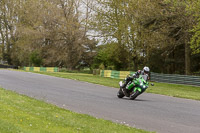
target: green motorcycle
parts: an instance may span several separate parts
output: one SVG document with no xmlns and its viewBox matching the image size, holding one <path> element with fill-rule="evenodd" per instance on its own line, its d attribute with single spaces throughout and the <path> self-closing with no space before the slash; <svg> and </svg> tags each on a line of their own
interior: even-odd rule
<svg viewBox="0 0 200 133">
<path fill-rule="evenodd" d="M 148 76 L 146 75 L 139 75 L 139 76 L 137 79 L 136 77 L 132 79 L 134 80 L 130 81 L 129 81 L 126 86 L 124 86 L 125 88 L 123 88 L 123 83 L 128 81 L 125 81 L 129 78 L 125 78 L 124 82 L 123 82 L 124 81 L 120 81 L 119 83 L 120 87 L 120 89 L 117 94 L 118 98 L 123 98 L 125 96 L 130 97 L 131 100 L 133 100 L 138 96 L 144 92 L 149 86 L 149 83 L 147 81 Z M 122 91 L 126 88 L 126 91 L 127 92 Z M 152 83 L 151 85 L 153 86 L 154 84 Z"/>
</svg>

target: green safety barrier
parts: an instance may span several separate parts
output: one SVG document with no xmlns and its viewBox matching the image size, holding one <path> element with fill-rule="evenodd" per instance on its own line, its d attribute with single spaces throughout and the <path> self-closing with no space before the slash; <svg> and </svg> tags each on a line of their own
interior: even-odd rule
<svg viewBox="0 0 200 133">
<path fill-rule="evenodd" d="M 175 74 L 163 74 L 151 72 L 150 75 L 150 79 L 151 81 L 167 83 L 180 84 L 184 84 L 191 85 L 200 86 L 200 76 L 181 75 Z M 100 76 L 103 77 L 108 77 L 118 79 L 124 79 L 128 74 L 132 75 L 136 72 L 128 71 L 123 71 L 107 70 L 101 70 L 100 72 Z"/>
<path fill-rule="evenodd" d="M 111 78 L 119 79 L 120 75 L 119 77 L 120 74 L 120 73 L 121 72 L 112 70 L 111 73 Z"/>
<path fill-rule="evenodd" d="M 46 67 L 40 67 L 40 71 L 45 72 L 46 72 Z"/>
<path fill-rule="evenodd" d="M 104 77 L 104 70 L 100 70 L 100 76 L 103 77 Z"/>
<path fill-rule="evenodd" d="M 24 67 L 24 70 L 27 71 L 37 71 L 40 72 L 38 71 L 45 72 L 59 72 L 59 68 L 57 67 Z"/>
<path fill-rule="evenodd" d="M 100 72 L 100 76 L 103 77 L 108 77 L 118 79 L 125 79 L 123 78 L 127 77 L 127 75 L 131 74 L 131 75 L 135 73 L 136 72 L 127 71 L 123 71 L 109 70 L 101 70 Z"/>
</svg>

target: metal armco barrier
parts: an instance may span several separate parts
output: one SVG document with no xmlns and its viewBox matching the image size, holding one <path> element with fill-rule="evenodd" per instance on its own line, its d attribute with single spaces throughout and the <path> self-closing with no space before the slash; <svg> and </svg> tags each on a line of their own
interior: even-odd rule
<svg viewBox="0 0 200 133">
<path fill-rule="evenodd" d="M 161 82 L 168 83 L 180 84 L 184 84 L 191 85 L 200 86 L 200 76 L 192 76 L 186 75 L 170 74 L 163 74 L 155 73 L 151 72 L 151 81 Z"/>
<path fill-rule="evenodd" d="M 59 71 L 58 67 L 24 67 L 24 70 L 27 71 L 37 71 L 40 72 L 38 71 L 45 72 L 58 72 Z"/>
<path fill-rule="evenodd" d="M 184 84 L 191 85 L 200 86 L 200 76 L 192 76 L 186 75 L 170 74 L 163 74 L 151 72 L 150 77 L 151 81 L 167 83 L 180 84 Z M 118 79 L 124 79 L 128 74 L 132 74 L 131 75 L 135 73 L 136 72 L 127 71 L 123 71 L 107 70 L 101 70 L 100 72 L 100 76 L 103 77 L 108 77 Z"/>
</svg>

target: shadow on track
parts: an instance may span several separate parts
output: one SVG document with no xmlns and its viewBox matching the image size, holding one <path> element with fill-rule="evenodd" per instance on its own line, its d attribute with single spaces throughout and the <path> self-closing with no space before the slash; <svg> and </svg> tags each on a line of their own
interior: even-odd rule
<svg viewBox="0 0 200 133">
<path fill-rule="evenodd" d="M 123 98 L 117 98 L 120 100 L 124 100 L 135 101 L 140 102 L 138 101 L 143 102 L 141 101 L 146 101 L 150 102 L 152 100 L 140 99 L 131 100 L 127 97 Z"/>
</svg>

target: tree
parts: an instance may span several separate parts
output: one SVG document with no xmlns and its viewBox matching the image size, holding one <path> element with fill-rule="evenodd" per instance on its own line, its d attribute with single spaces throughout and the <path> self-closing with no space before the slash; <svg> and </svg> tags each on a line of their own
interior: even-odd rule
<svg viewBox="0 0 200 133">
<path fill-rule="evenodd" d="M 131 23 L 128 17 L 126 9 L 128 8 L 129 1 L 127 0 L 108 0 L 110 1 L 104 0 L 96 0 L 96 8 L 93 9 L 96 13 L 93 20 L 91 24 L 96 32 L 99 33 L 99 37 L 102 39 L 103 37 L 103 43 L 116 45 L 115 46 L 115 58 L 113 58 L 113 62 L 115 62 L 115 68 L 120 69 L 125 69 L 130 65 L 129 61 L 130 61 L 132 57 L 128 55 L 132 54 L 132 51 L 130 47 L 130 41 L 134 39 L 134 34 L 131 28 Z M 137 52 L 133 53 L 136 54 L 136 53 Z"/>
<path fill-rule="evenodd" d="M 33 51 L 35 52 L 31 53 L 30 58 L 30 62 L 32 65 L 33 66 L 40 67 L 42 63 L 42 59 L 38 52 L 37 51 Z"/>
<path fill-rule="evenodd" d="M 75 0 L 31 0 L 27 1 L 23 0 L 19 0 L 18 3 L 14 3 L 19 7 L 16 11 L 17 17 L 17 21 L 15 24 L 15 32 L 14 37 L 17 39 L 12 47 L 12 62 L 17 64 L 26 65 L 31 65 L 32 61 L 28 59 L 32 57 L 34 52 L 36 51 L 43 61 L 41 65 L 46 66 L 62 66 L 66 67 L 70 69 L 75 69 L 80 63 L 83 59 L 83 55 L 88 52 L 86 47 L 94 48 L 96 44 L 91 42 L 86 36 L 87 28 L 85 28 L 81 17 L 81 13 L 79 10 L 80 4 L 79 0 L 73 1 Z"/>
<path fill-rule="evenodd" d="M 174 69 L 178 69 L 174 67 L 176 62 L 174 61 L 175 57 L 173 54 L 177 53 L 175 51 L 179 46 L 184 45 L 185 55 L 185 74 L 189 74 L 190 72 L 190 53 L 189 42 L 191 35 L 189 31 L 193 24 L 193 19 L 192 15 L 187 13 L 186 7 L 186 3 L 183 1 L 178 0 L 160 1 L 161 0 L 151 1 L 144 0 L 137 3 L 139 8 L 132 14 L 137 16 L 136 17 L 136 23 L 139 24 L 141 29 L 138 35 L 143 44 L 145 49 L 144 50 L 146 57 L 144 57 L 148 60 L 146 60 L 147 64 L 149 64 L 153 65 L 149 58 L 151 55 L 152 51 L 159 50 L 161 55 L 165 60 L 170 57 L 170 58 L 174 58 L 171 63 L 174 68 Z M 175 73 L 175 70 L 171 71 Z M 164 65 L 163 67 L 160 68 L 164 68 Z M 165 67 L 166 69 L 166 64 Z"/>
<path fill-rule="evenodd" d="M 188 11 L 192 13 L 195 18 L 194 20 L 195 24 L 192 30 L 192 31 L 194 34 L 191 39 L 190 44 L 191 42 L 191 47 L 193 51 L 193 54 L 197 54 L 200 53 L 200 13 L 199 15 L 200 9 L 200 0 L 195 0 L 197 1 L 191 0 L 191 1 L 187 3 L 189 3 L 187 9 L 188 7 Z"/>
<path fill-rule="evenodd" d="M 14 41 L 15 41 L 14 34 L 15 25 L 17 18 L 15 12 L 16 14 L 16 5 L 13 3 L 16 3 L 16 0 L 1 0 L 0 3 L 0 37 L 1 51 L 1 55 L 2 55 L 1 59 L 7 61 L 9 65 L 10 63 L 11 65 L 11 51 Z"/>
<path fill-rule="evenodd" d="M 104 43 L 109 44 L 109 42 L 115 41 L 117 46 L 120 50 L 123 49 L 123 52 L 121 51 L 115 55 L 123 55 L 119 59 L 122 64 L 131 64 L 132 60 L 134 63 L 134 68 L 137 69 L 142 66 L 149 65 L 153 68 L 157 69 L 158 67 L 153 67 L 160 63 L 154 59 L 156 56 L 160 56 L 163 63 L 159 68 L 159 72 L 174 73 L 183 73 L 182 68 L 185 74 L 189 74 L 191 66 L 190 65 L 191 52 L 188 41 L 189 42 L 192 35 L 189 31 L 194 24 L 192 14 L 187 11 L 187 4 L 185 1 L 177 0 L 162 0 L 164 1 L 156 0 L 152 1 L 146 0 L 142 0 L 138 1 L 134 0 L 119 0 L 115 1 L 111 0 L 96 0 L 98 7 L 94 9 L 96 13 L 93 26 L 97 31 L 104 39 Z M 185 54 L 183 56 L 178 53 Z M 181 59 L 180 62 L 176 60 Z M 127 69 L 129 67 L 123 66 Z M 154 52 L 156 49 L 158 52 Z M 159 55 L 154 55 L 156 53 Z"/>
<path fill-rule="evenodd" d="M 121 55 L 120 54 L 116 54 L 116 53 L 120 53 L 120 51 L 122 51 L 115 42 L 111 42 L 113 43 L 110 43 L 106 45 L 102 45 L 98 47 L 98 53 L 94 60 L 95 60 L 95 64 L 96 64 L 98 68 L 102 63 L 107 69 L 112 69 L 119 70 L 128 66 L 127 64 L 123 64 L 125 63 L 120 61 L 122 60 L 119 60 Z M 123 53 L 127 53 L 125 52 L 123 51 Z M 122 66 L 123 65 L 125 66 Z"/>
</svg>

